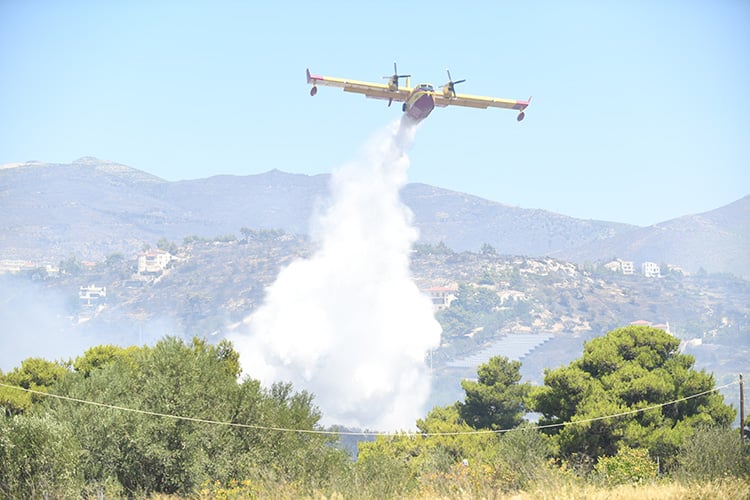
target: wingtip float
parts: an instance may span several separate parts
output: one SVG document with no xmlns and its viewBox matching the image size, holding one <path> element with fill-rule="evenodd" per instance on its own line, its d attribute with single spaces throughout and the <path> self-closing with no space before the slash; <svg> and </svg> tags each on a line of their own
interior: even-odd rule
<svg viewBox="0 0 750 500">
<path fill-rule="evenodd" d="M 416 122 L 423 120 L 430 114 L 435 107 L 446 107 L 452 105 L 484 109 L 491 107 L 518 110 L 517 121 L 522 121 L 525 117 L 525 111 L 532 99 L 518 100 L 460 94 L 455 92 L 455 86 L 466 81 L 465 79 L 454 81 L 447 69 L 448 81 L 437 91 L 432 84 L 424 83 L 411 87 L 408 82 L 411 75 L 399 75 L 395 62 L 393 75 L 383 77 L 389 81 L 384 84 L 331 77 L 312 74 L 308 68 L 306 71 L 307 83 L 311 85 L 310 96 L 316 96 L 318 85 L 342 88 L 346 92 L 358 93 L 370 98 L 387 100 L 389 107 L 394 101 L 402 103 L 402 111 L 410 118 Z M 406 78 L 406 86 L 400 86 L 400 80 Z"/>
</svg>

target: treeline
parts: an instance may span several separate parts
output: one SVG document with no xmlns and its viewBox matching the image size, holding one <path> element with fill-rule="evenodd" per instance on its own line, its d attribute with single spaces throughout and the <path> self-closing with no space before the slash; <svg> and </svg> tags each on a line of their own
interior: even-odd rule
<svg viewBox="0 0 750 500">
<path fill-rule="evenodd" d="M 233 480 L 304 482 L 313 486 L 325 477 L 329 468 L 339 467 L 349 459 L 333 445 L 331 436 L 278 431 L 270 428 L 313 430 L 321 417 L 307 392 L 294 392 L 289 384 L 278 383 L 267 389 L 248 377 L 238 383 L 240 369 L 238 353 L 224 340 L 215 347 L 195 338 L 190 344 L 175 338 L 167 338 L 150 347 L 95 346 L 72 363 L 56 363 L 31 358 L 2 378 L 4 383 L 30 389 L 36 392 L 23 392 L 3 387 L 0 396 L 6 413 L 0 425 L 0 496 L 14 498 L 52 496 L 70 497 L 103 495 L 107 498 L 155 493 L 192 495 L 209 483 L 229 484 Z M 155 414 L 191 417 L 187 420 L 159 416 Z M 68 399 L 43 397 L 45 391 Z M 203 421 L 215 421 L 238 425 L 215 425 Z M 99 406 L 76 401 L 96 401 Z"/>
<path fill-rule="evenodd" d="M 239 355 L 226 340 L 212 346 L 198 339 L 165 338 L 152 347 L 95 346 L 73 361 L 59 362 L 31 358 L 0 378 L 0 496 L 10 498 L 43 497 L 144 497 L 161 494 L 206 498 L 288 497 L 340 495 L 346 497 L 490 497 L 520 491 L 549 496 L 561 488 L 636 484 L 722 481 L 722 486 L 701 495 L 750 494 L 750 456 L 737 429 L 730 429 L 737 411 L 724 403 L 711 375 L 693 368 L 693 359 L 678 352 L 678 340 L 660 330 L 646 327 L 625 327 L 588 342 L 581 357 L 565 367 L 547 371 L 543 387 L 521 382 L 520 363 L 498 356 L 479 368 L 476 381 L 464 381 L 465 400 L 434 409 L 416 423 L 419 432 L 380 435 L 373 441 L 360 442 L 356 461 L 345 452 L 335 433 L 324 432 L 312 395 L 280 382 L 267 389 L 251 378 L 240 378 Z M 524 420 L 530 411 L 541 415 L 536 425 Z"/>
</svg>

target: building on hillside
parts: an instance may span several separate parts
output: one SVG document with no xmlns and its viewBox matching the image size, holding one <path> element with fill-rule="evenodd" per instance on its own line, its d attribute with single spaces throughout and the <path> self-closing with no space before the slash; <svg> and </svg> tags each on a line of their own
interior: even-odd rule
<svg viewBox="0 0 750 500">
<path fill-rule="evenodd" d="M 660 277 L 660 267 L 658 264 L 651 262 L 643 262 L 641 266 L 643 276 L 650 278 L 655 278 Z"/>
<path fill-rule="evenodd" d="M 602 266 L 612 272 L 619 272 L 621 271 L 621 267 L 618 261 L 611 261 L 607 263 Z"/>
<path fill-rule="evenodd" d="M 604 265 L 605 268 L 613 272 L 620 272 L 625 275 L 630 275 L 634 274 L 634 261 L 625 261 L 621 259 L 617 259 Z"/>
<path fill-rule="evenodd" d="M 105 300 L 106 296 L 106 287 L 98 287 L 92 284 L 88 286 L 81 286 L 79 290 L 79 302 L 84 306 L 94 306 Z"/>
<path fill-rule="evenodd" d="M 0 261 L 0 273 L 18 273 L 22 271 L 29 271 L 35 269 L 37 266 L 33 262 L 24 260 L 16 259 L 5 259 Z"/>
<path fill-rule="evenodd" d="M 675 265 L 668 264 L 666 265 L 667 269 L 668 274 L 669 273 L 676 274 L 680 274 L 686 277 L 689 273 L 685 271 L 682 267 Z"/>
<path fill-rule="evenodd" d="M 13 274 L 23 272 L 31 273 L 32 279 L 36 279 L 46 273 L 46 276 L 57 276 L 59 273 L 59 268 L 50 264 L 40 263 L 36 263 L 31 261 L 11 259 L 0 260 L 0 274 L 9 273 Z"/>
<path fill-rule="evenodd" d="M 429 296 L 435 311 L 446 309 L 449 307 L 451 302 L 455 299 L 455 295 L 457 291 L 457 287 L 432 287 L 422 291 Z"/>
<path fill-rule="evenodd" d="M 157 249 L 155 250 L 149 250 L 138 255 L 138 269 L 137 273 L 140 275 L 158 275 L 162 274 L 172 260 L 173 256 L 168 252 Z"/>
<path fill-rule="evenodd" d="M 651 322 L 650 322 L 646 320 L 637 320 L 630 323 L 630 326 L 651 326 Z"/>
<path fill-rule="evenodd" d="M 661 323 L 653 323 L 649 321 L 645 320 L 637 320 L 630 323 L 631 326 L 646 326 L 654 328 L 660 329 L 671 335 L 670 327 L 669 322 Z"/>
<path fill-rule="evenodd" d="M 528 299 L 525 293 L 520 291 L 512 290 L 504 290 L 496 293 L 500 299 L 502 305 L 509 301 L 517 302 L 519 301 L 523 301 Z"/>
<path fill-rule="evenodd" d="M 621 266 L 622 272 L 625 275 L 632 275 L 635 273 L 635 269 L 634 262 L 632 261 L 627 261 L 621 260 L 619 261 Z"/>
</svg>

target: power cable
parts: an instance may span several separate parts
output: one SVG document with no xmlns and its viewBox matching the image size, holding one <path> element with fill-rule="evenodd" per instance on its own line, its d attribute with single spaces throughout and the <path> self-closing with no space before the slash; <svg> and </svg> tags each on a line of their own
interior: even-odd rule
<svg viewBox="0 0 750 500">
<path fill-rule="evenodd" d="M 215 425 L 270 431 L 306 434 L 355 436 L 416 436 L 429 437 L 492 434 L 500 434 L 522 430 L 536 430 L 582 424 L 644 412 L 685 401 L 727 388 L 739 382 L 733 381 L 725 385 L 671 401 L 615 414 L 553 424 L 497 430 L 481 430 L 425 433 L 419 432 L 353 431 L 344 431 L 313 429 L 298 429 L 212 420 L 193 417 L 169 414 L 114 405 L 60 395 L 7 384 L 0 382 L 0 386 L 56 399 L 110 409 L 158 417 Z"/>
</svg>

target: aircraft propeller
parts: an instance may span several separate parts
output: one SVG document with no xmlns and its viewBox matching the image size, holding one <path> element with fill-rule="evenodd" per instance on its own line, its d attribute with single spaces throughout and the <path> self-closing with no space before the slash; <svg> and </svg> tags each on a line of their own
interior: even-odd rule
<svg viewBox="0 0 750 500">
<path fill-rule="evenodd" d="M 453 81 L 449 70 L 447 69 L 446 69 L 448 76 L 449 81 L 446 84 L 449 93 L 450 93 L 452 97 L 456 97 L 455 86 L 457 84 L 467 81 L 464 79 L 456 81 Z"/>
<path fill-rule="evenodd" d="M 394 89 L 398 89 L 399 80 L 402 78 L 410 78 L 412 75 L 399 75 L 397 69 L 397 65 L 394 61 L 394 74 L 390 76 L 383 76 L 384 79 L 388 79 L 390 84 Z"/>
</svg>

